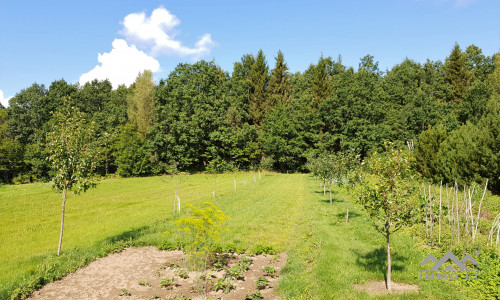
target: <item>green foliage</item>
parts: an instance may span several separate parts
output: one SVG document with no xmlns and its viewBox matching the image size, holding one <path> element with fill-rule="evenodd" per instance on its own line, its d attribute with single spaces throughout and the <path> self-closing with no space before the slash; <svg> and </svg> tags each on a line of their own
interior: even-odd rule
<svg viewBox="0 0 500 300">
<path fill-rule="evenodd" d="M 457 103 L 461 103 L 464 101 L 467 89 L 470 83 L 470 79 L 471 75 L 467 67 L 467 63 L 466 56 L 462 52 L 458 44 L 455 44 L 453 49 L 446 61 L 445 68 L 446 76 L 446 80 L 452 87 L 453 96 L 453 100 Z"/>
<path fill-rule="evenodd" d="M 122 127 L 115 146 L 116 148 L 116 163 L 118 167 L 117 172 L 120 176 L 126 177 L 133 176 L 143 176 L 149 174 L 151 170 L 151 166 L 145 146 L 139 135 L 136 126 L 130 123 L 128 123 Z"/>
<path fill-rule="evenodd" d="M 47 160 L 49 161 L 53 174 L 52 178 L 54 186 L 58 191 L 74 190 L 77 194 L 88 189 L 94 185 L 92 177 L 96 162 L 96 146 L 93 142 L 94 134 L 94 130 L 93 123 L 88 123 L 85 119 L 85 115 L 75 108 L 64 107 L 63 109 L 56 112 L 51 122 L 51 130 L 47 133 L 46 144 L 48 155 Z"/>
<path fill-rule="evenodd" d="M 441 179 L 438 172 L 439 170 L 438 153 L 442 142 L 446 139 L 447 135 L 445 128 L 441 125 L 436 127 L 431 126 L 426 130 L 421 133 L 415 147 L 415 157 L 416 169 L 426 178 L 431 179 L 435 182 L 437 182 Z"/>
<path fill-rule="evenodd" d="M 269 109 L 277 105 L 285 105 L 289 103 L 290 99 L 291 88 L 290 79 L 290 75 L 288 72 L 288 67 L 284 59 L 283 51 L 279 50 L 277 55 L 276 60 L 275 68 L 271 70 L 269 84 L 267 88 L 268 98 L 268 102 L 265 106 Z"/>
<path fill-rule="evenodd" d="M 247 293 L 245 296 L 245 300 L 263 300 L 264 298 L 260 291 L 257 291 L 249 295 Z"/>
<path fill-rule="evenodd" d="M 257 287 L 257 289 L 261 290 L 266 288 L 268 286 L 269 282 L 269 281 L 267 278 L 263 277 L 259 277 L 257 281 L 255 283 Z"/>
<path fill-rule="evenodd" d="M 274 267 L 266 266 L 265 267 L 264 266 L 262 270 L 265 274 L 266 272 L 265 276 L 275 276 L 276 271 Z"/>
<path fill-rule="evenodd" d="M 258 255 L 265 254 L 269 254 L 273 255 L 277 253 L 276 252 L 273 248 L 272 246 L 266 245 L 258 244 L 254 246 L 251 251 L 252 253 Z"/>
<path fill-rule="evenodd" d="M 368 160 L 368 168 L 372 175 L 363 182 L 359 195 L 359 202 L 368 213 L 374 223 L 376 230 L 386 236 L 388 236 L 402 227 L 410 225 L 414 223 L 418 215 L 416 194 L 417 188 L 413 181 L 416 175 L 412 169 L 413 159 L 411 153 L 401 150 L 396 149 L 389 145 L 385 153 L 374 153 L 372 157 Z"/>
<path fill-rule="evenodd" d="M 176 274 L 178 276 L 183 279 L 188 279 L 189 277 L 189 276 L 186 270 L 182 269 L 181 269 L 177 271 Z"/>
<path fill-rule="evenodd" d="M 173 289 L 177 280 L 176 278 L 164 278 L 166 279 L 162 279 L 160 283 L 160 287 L 164 288 L 168 290 L 169 290 Z"/>
<path fill-rule="evenodd" d="M 244 271 L 240 265 L 235 264 L 229 269 L 227 269 L 224 275 L 224 278 L 231 279 L 231 278 L 237 280 L 242 280 L 245 278 L 243 273 Z"/>
<path fill-rule="evenodd" d="M 251 122 L 258 125 L 262 123 L 263 118 L 267 111 L 270 107 L 266 106 L 267 100 L 267 88 L 269 81 L 269 71 L 265 56 L 262 50 L 260 50 L 255 58 L 255 63 L 251 67 L 248 75 L 249 91 L 249 107 L 248 111 Z"/>
<path fill-rule="evenodd" d="M 133 94 L 129 96 L 127 100 L 128 104 L 128 115 L 131 122 L 137 126 L 137 130 L 142 137 L 145 137 L 151 127 L 152 127 L 155 120 L 154 93 L 156 87 L 153 78 L 152 71 L 147 70 L 138 75 L 133 87 Z"/>
<path fill-rule="evenodd" d="M 126 289 L 121 289 L 121 291 L 119 295 L 120 296 L 131 296 L 132 294 Z"/>
<path fill-rule="evenodd" d="M 233 289 L 235 289 L 235 287 L 233 283 L 229 280 L 224 278 L 222 278 L 218 280 L 213 287 L 213 290 L 216 291 L 220 290 L 227 294 L 228 293 Z"/>
<path fill-rule="evenodd" d="M 233 264 L 233 268 L 238 268 L 243 272 L 249 270 L 249 267 L 252 263 L 253 262 L 251 258 L 243 256 L 234 266 Z"/>
</svg>

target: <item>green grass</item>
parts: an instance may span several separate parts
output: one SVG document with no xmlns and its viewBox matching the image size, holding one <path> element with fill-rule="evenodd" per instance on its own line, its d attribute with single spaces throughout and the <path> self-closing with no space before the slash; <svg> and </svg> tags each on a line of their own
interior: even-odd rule
<svg viewBox="0 0 500 300">
<path fill-rule="evenodd" d="M 352 284 L 384 279 L 385 265 L 384 238 L 376 233 L 366 215 L 352 204 L 350 225 L 344 225 L 345 194 L 335 194 L 334 206 L 329 204 L 317 182 L 309 175 L 284 175 L 268 174 L 254 182 L 252 173 L 240 173 L 236 175 L 238 183 L 237 193 L 233 189 L 233 173 L 217 176 L 217 200 L 212 199 L 213 177 L 206 175 L 183 176 L 178 188 L 182 204 L 190 203 L 198 205 L 205 201 L 211 201 L 231 217 L 225 224 L 231 230 L 221 235 L 221 244 L 234 244 L 250 250 L 257 245 L 272 246 L 276 251 L 287 251 L 288 259 L 279 289 L 285 298 L 307 299 L 368 298 L 367 294 L 355 292 Z M 174 185 L 172 177 L 151 177 L 147 178 L 114 179 L 102 181 L 97 188 L 79 196 L 71 196 L 67 202 L 62 257 L 55 256 L 59 234 L 61 194 L 55 194 L 49 184 L 37 184 L 0 187 L 0 280 L 0 298 L 6 298 L 17 287 L 24 287 L 19 292 L 28 291 L 76 269 L 99 257 L 131 245 L 159 245 L 164 238 L 163 232 L 172 230 Z M 422 291 L 407 298 L 460 298 L 459 290 L 451 284 L 417 281 L 418 265 L 424 256 L 416 247 L 412 238 L 402 233 L 394 236 L 392 246 L 394 252 L 393 281 L 419 284 Z M 382 298 L 405 298 L 404 296 L 387 296 Z M 242 186 L 245 179 L 248 186 Z"/>
</svg>

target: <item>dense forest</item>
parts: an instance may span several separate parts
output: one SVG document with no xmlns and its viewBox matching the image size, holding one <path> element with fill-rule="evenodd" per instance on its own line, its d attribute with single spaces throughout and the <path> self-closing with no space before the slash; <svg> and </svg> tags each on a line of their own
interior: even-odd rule
<svg viewBox="0 0 500 300">
<path fill-rule="evenodd" d="M 129 87 L 121 86 L 114 91 L 109 81 L 94 81 L 81 86 L 61 80 L 52 82 L 49 87 L 35 83 L 19 92 L 11 99 L 9 108 L 0 107 L 0 183 L 19 183 L 50 180 L 50 170 L 47 158 L 46 138 L 54 112 L 66 105 L 77 107 L 96 128 L 95 142 L 99 153 L 98 172 L 102 175 L 115 173 L 121 176 L 143 176 L 180 171 L 271 169 L 281 172 L 305 172 L 308 158 L 322 153 L 355 149 L 363 157 L 384 149 L 384 143 L 389 141 L 414 152 L 417 168 L 424 177 L 435 182 L 464 182 L 489 180 L 489 188 L 500 193 L 500 52 L 486 57 L 478 47 L 470 45 L 464 51 L 456 44 L 444 62 L 428 60 L 423 64 L 407 59 L 389 70 L 381 71 L 373 56 L 367 55 L 361 59 L 357 70 L 343 65 L 341 58 L 321 57 L 304 72 L 290 73 L 282 51 L 270 63 L 263 52 L 244 55 L 234 66 L 232 73 L 225 72 L 213 62 L 201 61 L 191 64 L 179 64 L 169 76 L 156 84 L 150 71 L 139 74 L 135 83 Z"/>
</svg>

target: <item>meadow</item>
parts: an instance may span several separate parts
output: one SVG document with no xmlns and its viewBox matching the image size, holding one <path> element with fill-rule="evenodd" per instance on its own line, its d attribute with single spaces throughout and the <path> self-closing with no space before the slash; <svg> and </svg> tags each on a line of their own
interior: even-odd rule
<svg viewBox="0 0 500 300">
<path fill-rule="evenodd" d="M 272 246 L 278 252 L 287 251 L 288 259 L 279 288 L 280 295 L 289 299 L 364 299 L 370 297 L 377 299 L 466 299 L 459 286 L 453 283 L 418 280 L 419 263 L 427 253 L 417 246 L 417 239 L 404 232 L 395 234 L 392 242 L 393 254 L 393 281 L 419 285 L 419 293 L 400 295 L 373 296 L 354 290 L 354 284 L 384 280 L 385 264 L 384 237 L 375 231 L 368 216 L 355 204 L 351 204 L 350 223 L 345 225 L 345 190 L 335 187 L 333 206 L 329 204 L 329 198 L 313 177 L 305 174 L 262 174 L 261 179 L 254 172 L 217 175 L 217 198 L 213 200 L 214 176 L 201 174 L 191 175 L 110 179 L 102 180 L 97 187 L 79 196 L 71 195 L 66 204 L 65 229 L 61 257 L 55 256 L 59 234 L 61 202 L 61 195 L 55 193 L 50 184 L 35 184 L 0 186 L 0 299 L 29 294 L 30 290 L 73 271 L 95 259 L 129 246 L 159 245 L 170 236 L 164 233 L 174 231 L 171 221 L 185 213 L 184 204 L 189 203 L 198 205 L 206 201 L 212 202 L 230 217 L 225 224 L 229 230 L 221 235 L 220 245 L 234 244 L 250 253 L 258 245 Z M 182 207 L 181 214 L 174 214 L 174 193 L 177 184 Z M 233 191 L 236 178 L 237 190 Z"/>
</svg>

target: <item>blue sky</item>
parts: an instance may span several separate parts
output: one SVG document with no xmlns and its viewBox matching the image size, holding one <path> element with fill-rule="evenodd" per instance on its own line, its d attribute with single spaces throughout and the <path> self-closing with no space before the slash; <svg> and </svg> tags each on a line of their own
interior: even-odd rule
<svg viewBox="0 0 500 300">
<path fill-rule="evenodd" d="M 371 53 L 378 62 L 381 70 L 389 69 L 407 57 L 422 63 L 428 58 L 432 60 L 445 60 L 456 41 L 463 49 L 472 43 L 480 47 L 487 56 L 498 52 L 500 47 L 500 0 L 416 0 L 340 1 L 99 1 L 0 1 L 0 100 L 5 105 L 7 99 L 35 82 L 49 86 L 52 81 L 63 78 L 70 83 L 82 83 L 93 78 L 110 78 L 114 86 L 133 81 L 140 70 L 154 69 L 156 79 L 166 78 L 179 62 L 193 62 L 198 59 L 213 60 L 226 71 L 231 71 L 235 61 L 239 61 L 242 55 L 263 49 L 270 67 L 274 64 L 274 57 L 280 48 L 292 72 L 303 71 L 322 55 L 336 57 L 340 54 L 345 65 L 357 67 L 361 57 Z"/>
</svg>

